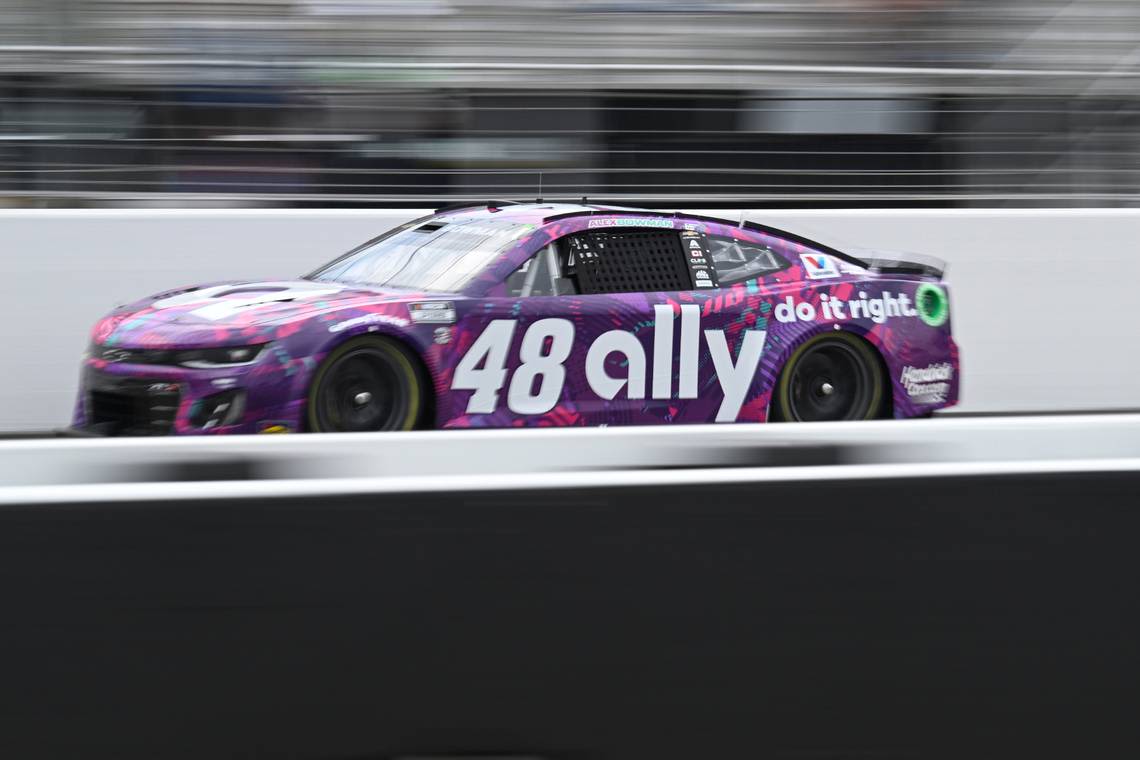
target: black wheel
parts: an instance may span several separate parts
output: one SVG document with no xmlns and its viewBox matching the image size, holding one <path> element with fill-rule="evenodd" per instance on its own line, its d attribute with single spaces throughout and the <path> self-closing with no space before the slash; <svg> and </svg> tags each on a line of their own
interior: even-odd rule
<svg viewBox="0 0 1140 760">
<path fill-rule="evenodd" d="M 828 421 L 872 419 L 880 415 L 886 394 L 882 366 L 873 348 L 856 336 L 842 331 L 817 336 L 807 341 L 794 352 L 781 372 L 772 404 L 773 419 L 785 421 Z"/>
<path fill-rule="evenodd" d="M 423 411 L 425 398 L 424 385 L 417 362 L 399 343 L 386 338 L 367 336 L 348 341 L 332 351 L 316 372 L 308 396 L 308 428 L 314 432 L 353 432 L 411 430 L 417 425 Z"/>
</svg>

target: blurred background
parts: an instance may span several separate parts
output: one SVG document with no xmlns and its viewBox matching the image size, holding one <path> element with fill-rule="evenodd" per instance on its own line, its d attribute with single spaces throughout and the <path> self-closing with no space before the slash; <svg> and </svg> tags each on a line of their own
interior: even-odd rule
<svg viewBox="0 0 1140 760">
<path fill-rule="evenodd" d="M 0 205 L 11 207 L 183 207 L 414 206 L 487 197 L 597 197 L 634 203 L 811 207 L 1135 207 L 1140 197 L 1140 5 L 1132 0 L 748 0 L 738 2 L 651 0 L 0 0 Z"/>
<path fill-rule="evenodd" d="M 1140 617 L 1124 592 L 1138 568 L 1140 441 L 1138 296 L 1140 224 L 1140 0 L 0 0 L 0 346 L 0 597 L 3 601 L 0 758 L 636 758 L 1137 758 Z M 75 408 L 81 359 L 97 320 L 118 304 L 192 283 L 295 278 L 393 226 L 452 201 L 580 197 L 762 221 L 849 251 L 915 251 L 947 260 L 963 403 L 933 421 L 461 432 L 350 436 L 54 439 Z"/>
</svg>

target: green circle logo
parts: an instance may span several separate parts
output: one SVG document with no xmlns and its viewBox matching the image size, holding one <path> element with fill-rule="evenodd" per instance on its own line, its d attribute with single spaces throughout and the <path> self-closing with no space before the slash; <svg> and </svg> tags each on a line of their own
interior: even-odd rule
<svg viewBox="0 0 1140 760">
<path fill-rule="evenodd" d="M 939 327 L 947 321 L 949 314 L 949 307 L 947 295 L 941 287 L 930 283 L 922 283 L 916 290 L 916 305 L 919 316 L 926 325 L 933 327 Z"/>
</svg>

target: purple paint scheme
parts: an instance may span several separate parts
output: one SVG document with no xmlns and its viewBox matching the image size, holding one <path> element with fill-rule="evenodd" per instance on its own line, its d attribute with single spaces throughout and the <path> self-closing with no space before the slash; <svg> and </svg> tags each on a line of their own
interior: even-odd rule
<svg viewBox="0 0 1140 760">
<path fill-rule="evenodd" d="M 694 423 L 767 420 L 773 390 L 782 367 L 796 347 L 818 333 L 844 330 L 863 337 L 881 353 L 891 386 L 895 418 L 917 417 L 957 403 L 959 367 L 948 312 L 932 315 L 915 309 L 922 287 L 946 295 L 937 274 L 886 272 L 838 259 L 796 237 L 693 216 L 563 204 L 531 204 L 446 210 L 433 218 L 454 222 L 508 220 L 518 224 L 514 238 L 457 292 L 431 293 L 313 280 L 226 283 L 166 292 L 117 309 L 95 325 L 73 422 L 75 428 L 94 427 L 89 415 L 92 396 L 104 385 L 131 385 L 170 400 L 169 418 L 161 431 L 179 434 L 304 431 L 307 394 L 316 369 L 333 348 L 353 337 L 374 332 L 401 340 L 421 359 L 434 387 L 434 425 L 439 428 Z M 792 264 L 778 272 L 724 287 L 671 292 L 509 297 L 505 280 L 550 242 L 581 231 L 620 228 L 637 219 L 639 227 L 695 231 L 765 247 Z M 492 323 L 505 351 L 505 373 L 475 401 L 469 383 L 456 381 L 456 368 Z M 266 345 L 253 362 L 210 368 L 132 361 L 145 350 L 185 350 Z M 231 390 L 244 396 L 237 419 L 202 427 L 202 404 Z M 754 372 L 739 375 L 738 406 L 725 396 L 734 366 L 743 366 L 748 333 L 763 347 Z M 412 321 L 409 304 L 450 302 L 456 313 L 453 325 Z M 553 345 L 569 334 L 568 353 L 561 362 Z M 533 346 L 524 345 L 528 329 L 541 319 Z M 604 337 L 612 330 L 634 336 L 642 356 L 626 337 Z M 527 350 L 533 365 L 521 378 Z M 467 362 L 480 373 L 479 356 Z M 626 346 L 625 354 L 605 341 Z M 602 338 L 602 350 L 589 351 Z"/>
</svg>

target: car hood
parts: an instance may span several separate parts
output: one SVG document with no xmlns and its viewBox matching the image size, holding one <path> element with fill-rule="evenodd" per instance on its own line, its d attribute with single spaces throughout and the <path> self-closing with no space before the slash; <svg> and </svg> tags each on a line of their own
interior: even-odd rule
<svg viewBox="0 0 1140 760">
<path fill-rule="evenodd" d="M 197 327 L 206 326 L 218 327 L 253 326 L 289 322 L 323 312 L 360 305 L 366 305 L 420 298 L 426 294 L 298 279 L 294 281 L 250 281 L 218 283 L 162 293 L 124 308 L 127 316 L 134 316 L 152 323 L 177 324 Z"/>
<path fill-rule="evenodd" d="M 136 347 L 223 343 L 275 338 L 289 324 L 326 314 L 369 312 L 385 305 L 424 299 L 454 299 L 454 295 L 428 293 L 306 280 L 286 281 L 275 280 L 216 283 L 165 292 L 119 308 L 96 325 L 93 335 L 95 343 Z"/>
</svg>

